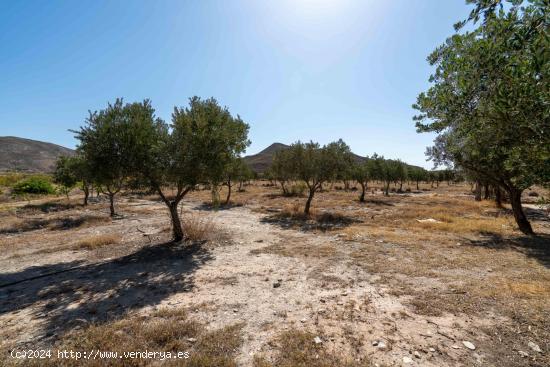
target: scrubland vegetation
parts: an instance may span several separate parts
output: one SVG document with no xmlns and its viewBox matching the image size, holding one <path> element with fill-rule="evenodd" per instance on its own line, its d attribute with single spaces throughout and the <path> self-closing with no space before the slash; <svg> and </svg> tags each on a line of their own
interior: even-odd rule
<svg viewBox="0 0 550 367">
<path fill-rule="evenodd" d="M 75 133 L 79 143 L 76 156 L 60 158 L 53 176 L 0 175 L 3 201 L 0 207 L 0 317 L 2 365 L 60 365 L 307 366 L 476 365 L 541 366 L 550 365 L 550 222 L 547 203 L 550 172 L 550 140 L 547 84 L 549 65 L 543 43 L 547 41 L 548 10 L 545 1 L 534 1 L 521 10 L 515 6 L 497 13 L 494 2 L 472 1 L 476 7 L 467 21 L 475 30 L 455 34 L 428 58 L 435 67 L 429 90 L 417 97 L 417 131 L 438 133 L 434 145 L 426 153 L 442 169 L 428 170 L 375 154 L 357 157 L 342 139 L 326 144 L 299 141 L 276 153 L 267 172 L 253 172 L 241 157 L 249 145 L 247 123 L 214 100 L 192 97 L 186 107 L 175 107 L 170 124 L 156 116 L 151 101 L 125 103 L 120 99 L 91 114 Z M 40 347 L 56 350 L 154 351 L 189 352 L 188 359 L 160 361 L 138 359 L 112 360 L 18 360 L 9 357 L 9 350 Z"/>
</svg>

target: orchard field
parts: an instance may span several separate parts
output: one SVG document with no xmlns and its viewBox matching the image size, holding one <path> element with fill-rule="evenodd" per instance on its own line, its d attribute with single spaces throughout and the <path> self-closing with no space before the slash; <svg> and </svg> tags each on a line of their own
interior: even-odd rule
<svg viewBox="0 0 550 367">
<path fill-rule="evenodd" d="M 188 241 L 173 244 L 169 212 L 157 196 L 127 190 L 121 194 L 116 208 L 120 215 L 110 219 L 108 199 L 92 194 L 86 207 L 82 205 L 82 193 L 76 188 L 68 198 L 51 196 L 25 201 L 9 200 L 1 205 L 0 315 L 2 350 L 45 347 L 60 350 L 88 348 L 107 351 L 154 350 L 189 351 L 191 358 L 175 365 L 206 366 L 254 365 L 259 366 L 386 366 L 406 364 L 428 366 L 482 365 L 547 366 L 550 335 L 550 220 L 544 208 L 534 204 L 536 197 L 524 193 L 524 209 L 537 235 L 529 238 L 518 231 L 508 204 L 498 210 L 492 200 L 474 201 L 470 184 L 442 183 L 437 187 L 424 183 L 404 187 L 403 193 L 383 194 L 382 184 L 371 182 L 363 203 L 358 200 L 359 190 L 352 184 L 347 192 L 342 182 L 324 186 L 316 195 L 309 217 L 302 214 L 307 195 L 286 196 L 268 180 L 255 180 L 234 191 L 231 204 L 212 208 L 210 190 L 193 190 L 179 208 Z M 35 361 L 37 365 L 61 363 L 55 359 Z M 534 188 L 530 194 L 548 195 L 545 190 Z M 127 365 L 142 365 L 142 360 L 126 360 Z M 103 365 L 104 361 L 86 361 L 90 365 Z M 8 364 L 18 364 L 15 359 L 5 359 Z M 66 365 L 83 363 L 67 360 Z"/>
</svg>

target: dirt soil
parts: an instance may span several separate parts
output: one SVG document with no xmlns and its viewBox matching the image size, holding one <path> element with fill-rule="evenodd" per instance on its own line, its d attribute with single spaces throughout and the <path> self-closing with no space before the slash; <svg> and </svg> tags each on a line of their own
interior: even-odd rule
<svg viewBox="0 0 550 367">
<path fill-rule="evenodd" d="M 368 196 L 367 204 L 356 201 L 357 193 L 336 190 L 320 193 L 314 200 L 316 219 L 301 219 L 293 214 L 304 199 L 279 197 L 277 188 L 256 184 L 233 196 L 237 204 L 213 211 L 206 203 L 208 192 L 197 192 L 185 200 L 182 206 L 183 218 L 203 228 L 202 238 L 178 244 L 172 243 L 166 206 L 147 197 L 127 195 L 118 201 L 119 219 L 109 220 L 107 203 L 99 198 L 86 208 L 77 204 L 77 195 L 66 206 L 60 198 L 52 204 L 41 202 L 6 206 L 0 214 L 0 340 L 2 349 L 52 347 L 69 332 L 135 315 L 147 316 L 162 308 L 185 308 L 193 318 L 213 329 L 242 323 L 243 342 L 235 360 L 239 366 L 251 366 L 257 356 L 271 360 L 277 348 L 277 336 L 289 330 L 304 330 L 318 337 L 311 341 L 336 355 L 377 366 L 550 366 L 550 221 L 546 212 L 532 204 L 527 211 L 539 236 L 529 239 L 515 231 L 510 211 L 495 209 L 491 202 L 474 203 L 466 186 L 442 188 L 386 197 L 376 191 Z"/>
</svg>

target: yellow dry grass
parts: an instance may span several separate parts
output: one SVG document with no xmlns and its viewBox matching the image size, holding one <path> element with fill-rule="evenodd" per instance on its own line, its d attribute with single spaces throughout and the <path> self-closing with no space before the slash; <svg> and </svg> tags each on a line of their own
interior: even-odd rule
<svg viewBox="0 0 550 367">
<path fill-rule="evenodd" d="M 188 352 L 188 358 L 167 359 L 161 362 L 160 358 L 153 359 L 133 358 L 126 358 L 120 359 L 115 362 L 103 359 L 94 359 L 86 360 L 86 366 L 94 366 L 115 365 L 132 366 L 157 365 L 207 367 L 211 366 L 228 367 L 236 367 L 235 355 L 242 342 L 241 325 L 232 325 L 224 328 L 213 330 L 207 330 L 204 325 L 189 319 L 184 309 L 163 309 L 147 317 L 143 316 L 128 316 L 119 320 L 100 325 L 93 325 L 82 330 L 70 333 L 61 338 L 60 342 L 52 352 L 53 358 L 36 360 L 28 359 L 21 360 L 10 358 L 1 360 L 10 354 L 5 352 L 0 359 L 0 364 L 7 366 L 82 366 L 82 360 L 57 358 L 57 350 L 66 350 L 81 351 L 98 350 L 116 352 L 120 354 L 133 351 L 146 351 L 169 352 L 173 354 L 180 352 Z"/>
<path fill-rule="evenodd" d="M 185 235 L 188 240 L 195 241 L 200 241 L 214 239 L 219 233 L 212 221 L 212 219 L 207 217 L 189 213 L 183 216 L 181 220 L 183 230 Z"/>
<path fill-rule="evenodd" d="M 277 336 L 274 341 L 269 344 L 276 346 L 271 360 L 261 356 L 255 356 L 253 367 L 306 367 L 310 366 L 325 367 L 367 367 L 373 365 L 367 360 L 355 360 L 350 357 L 330 351 L 322 343 L 315 343 L 316 334 L 309 332 L 292 329 L 284 332 Z"/>
<path fill-rule="evenodd" d="M 116 234 L 101 234 L 103 235 L 98 235 L 80 240 L 74 247 L 76 249 L 83 249 L 90 250 L 103 247 L 108 245 L 117 244 L 121 241 L 120 235 Z"/>
</svg>

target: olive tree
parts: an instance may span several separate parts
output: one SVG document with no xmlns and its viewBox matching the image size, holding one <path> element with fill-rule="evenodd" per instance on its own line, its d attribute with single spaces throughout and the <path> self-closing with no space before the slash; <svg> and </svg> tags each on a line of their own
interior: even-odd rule
<svg viewBox="0 0 550 367">
<path fill-rule="evenodd" d="M 220 106 L 214 98 L 203 100 L 197 96 L 189 99 L 189 107 L 174 107 L 170 126 L 156 117 L 152 108 L 139 128 L 144 155 L 135 166 L 135 170 L 148 184 L 152 190 L 156 191 L 169 210 L 174 241 L 182 241 L 185 237 L 178 211 L 178 206 L 182 199 L 201 182 L 222 182 L 224 171 L 230 162 L 243 152 L 250 143 L 247 137 L 249 126 L 239 117 L 233 117 L 226 108 Z M 175 188 L 174 194 L 170 194 L 170 188 Z"/>
<path fill-rule="evenodd" d="M 291 176 L 305 183 L 309 191 L 307 200 L 304 209 L 304 214 L 309 214 L 311 203 L 314 197 L 315 193 L 321 189 L 324 183 L 333 179 L 344 172 L 349 165 L 351 152 L 349 147 L 341 140 L 322 146 L 315 142 L 303 143 L 299 141 L 291 145 L 288 149 L 289 154 L 288 157 L 290 163 L 288 166 Z"/>
<path fill-rule="evenodd" d="M 271 178 L 279 183 L 282 189 L 283 195 L 288 195 L 288 190 L 286 185 L 295 177 L 291 176 L 294 174 L 292 167 L 292 151 L 286 149 L 282 149 L 275 152 L 273 158 L 271 165 L 268 170 L 268 174 Z"/>
<path fill-rule="evenodd" d="M 66 156 L 60 156 L 56 162 L 54 174 L 53 173 L 54 182 L 59 185 L 63 188 L 63 192 L 69 200 L 69 193 L 72 188 L 77 184 L 78 180 L 70 162 L 71 158 Z"/>
<path fill-rule="evenodd" d="M 225 185 L 227 186 L 228 190 L 225 202 L 226 205 L 230 203 L 230 201 L 232 190 L 232 186 L 234 182 L 239 182 L 239 191 L 243 191 L 242 190 L 243 183 L 253 177 L 253 172 L 243 159 L 238 157 L 233 160 L 230 163 L 226 168 L 225 177 Z"/>
<path fill-rule="evenodd" d="M 429 56 L 429 62 L 436 67 L 430 79 L 432 85 L 427 92 L 420 94 L 414 107 L 421 112 L 415 119 L 418 132 L 436 132 L 438 136 L 427 153 L 436 164 L 447 164 L 463 170 L 480 182 L 486 182 L 507 192 L 518 228 L 525 234 L 532 234 L 533 230 L 522 209 L 521 194 L 526 188 L 537 183 L 547 185 L 550 180 L 550 116 L 548 86 L 550 74 L 550 64 L 548 60 L 547 7 L 544 1 L 533 1 L 523 8 L 518 7 L 523 1 L 512 1 L 512 7 L 507 11 L 495 12 L 493 5 L 500 2 L 470 1 L 477 4 L 474 20 L 481 14 L 485 15 L 484 22 L 473 31 L 455 34 Z"/>
<path fill-rule="evenodd" d="M 419 190 L 419 183 L 422 181 L 426 181 L 428 178 L 428 172 L 424 169 L 420 167 L 411 167 L 408 171 L 408 175 L 411 180 L 416 183 L 416 190 Z"/>
<path fill-rule="evenodd" d="M 84 159 L 82 155 L 71 156 L 73 157 L 60 156 L 56 162 L 56 166 L 54 174 L 54 181 L 64 187 L 64 190 L 68 197 L 70 189 L 80 183 L 81 188 L 84 194 L 83 205 L 87 206 L 90 192 L 90 188 L 92 181 L 92 174 L 88 166 L 88 162 Z"/>
<path fill-rule="evenodd" d="M 76 138 L 80 141 L 78 149 L 86 163 L 94 181 L 109 198 L 110 204 L 110 217 L 116 216 L 114 201 L 115 195 L 121 191 L 128 177 L 132 174 L 133 160 L 137 158 L 135 152 L 138 147 L 133 139 L 136 132 L 129 114 L 129 105 L 124 105 L 122 99 L 117 99 L 113 104 L 109 103 L 105 109 L 89 113 L 84 125 L 76 132 Z M 150 103 L 145 100 L 145 104 Z"/>
<path fill-rule="evenodd" d="M 396 164 L 395 169 L 395 176 L 396 182 L 400 184 L 398 191 L 402 192 L 403 183 L 408 179 L 408 171 L 407 167 L 405 163 L 399 160 L 397 160 L 395 164 Z"/>
<path fill-rule="evenodd" d="M 365 194 L 368 187 L 368 182 L 375 179 L 378 179 L 379 177 L 377 173 L 376 160 L 376 155 L 374 155 L 373 158 L 366 157 L 366 161 L 355 163 L 352 168 L 351 172 L 351 176 L 358 182 L 361 187 L 361 193 L 359 197 L 360 202 L 365 202 Z"/>
</svg>

